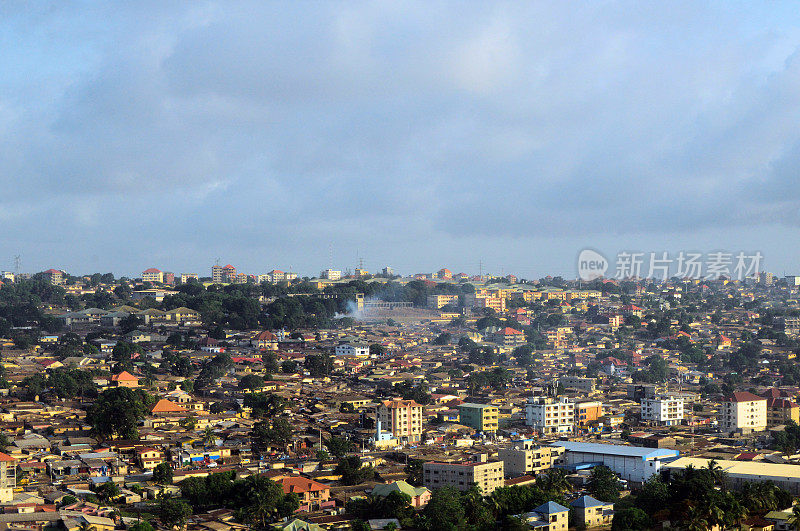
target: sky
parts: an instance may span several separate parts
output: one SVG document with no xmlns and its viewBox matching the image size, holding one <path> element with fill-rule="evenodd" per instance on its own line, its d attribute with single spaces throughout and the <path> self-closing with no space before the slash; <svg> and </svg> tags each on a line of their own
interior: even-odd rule
<svg viewBox="0 0 800 531">
<path fill-rule="evenodd" d="M 278 268 L 312 276 L 325 267 L 379 269 L 387 265 L 404 274 L 448 268 L 456 272 L 575 277 L 578 252 L 589 247 L 612 257 L 620 251 L 762 252 L 765 268 L 780 274 L 800 274 L 800 15 L 795 2 L 602 1 L 576 2 L 301 1 L 264 2 L 2 2 L 0 12 L 0 269 L 13 270 L 17 254 L 26 273 L 54 267 L 76 274 L 107 271 L 132 276 L 149 267 L 208 275 L 216 259 L 253 274 Z"/>
</svg>

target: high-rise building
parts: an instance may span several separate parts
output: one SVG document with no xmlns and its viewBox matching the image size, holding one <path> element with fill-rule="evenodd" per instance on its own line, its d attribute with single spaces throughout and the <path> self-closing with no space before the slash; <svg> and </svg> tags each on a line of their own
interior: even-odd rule
<svg viewBox="0 0 800 531">
<path fill-rule="evenodd" d="M 223 283 L 223 276 L 224 272 L 223 267 L 215 264 L 212 268 L 212 282 L 217 283 Z"/>
<path fill-rule="evenodd" d="M 574 409 L 575 405 L 565 397 L 558 399 L 547 397 L 537 396 L 529 399 L 526 405 L 526 421 L 527 425 L 532 426 L 542 434 L 565 433 L 572 432 L 574 428 Z"/>
<path fill-rule="evenodd" d="M 16 459 L 4 453 L 0 452 L 0 503 L 12 502 L 13 496 L 13 492 L 16 485 Z"/>
<path fill-rule="evenodd" d="M 725 432 L 738 431 L 744 432 L 763 431 L 767 425 L 767 399 L 745 391 L 733 393 L 723 399 L 721 410 L 720 428 Z"/>
<path fill-rule="evenodd" d="M 459 423 L 473 428 L 479 432 L 495 434 L 498 428 L 499 411 L 497 407 L 492 405 L 473 403 L 463 403 L 457 406 L 459 413 Z"/>
<path fill-rule="evenodd" d="M 671 426 L 680 424 L 684 418 L 684 399 L 676 397 L 664 395 L 660 395 L 654 398 L 643 398 L 640 403 L 641 409 L 641 420 L 647 422 L 653 422 L 662 425 Z"/>
<path fill-rule="evenodd" d="M 342 274 L 340 270 L 327 269 L 322 271 L 320 276 L 325 279 L 334 281 L 341 279 Z"/>
<path fill-rule="evenodd" d="M 51 285 L 60 285 L 64 284 L 64 272 L 59 270 L 54 269 L 50 269 L 42 273 L 44 277 Z"/>
<path fill-rule="evenodd" d="M 389 430 L 393 435 L 393 437 L 404 443 L 412 443 L 420 440 L 422 433 L 422 406 L 413 400 L 405 400 L 396 399 L 382 401 L 376 409 L 376 418 L 384 428 Z"/>
<path fill-rule="evenodd" d="M 156 268 L 150 268 L 142 271 L 142 280 L 145 282 L 151 282 L 164 283 L 164 273 Z"/>
</svg>

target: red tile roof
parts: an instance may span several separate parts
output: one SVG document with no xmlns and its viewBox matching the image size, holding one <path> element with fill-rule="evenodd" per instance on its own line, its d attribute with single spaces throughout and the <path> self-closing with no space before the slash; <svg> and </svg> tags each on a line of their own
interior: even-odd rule
<svg viewBox="0 0 800 531">
<path fill-rule="evenodd" d="M 161 271 L 156 268 L 149 268 L 142 272 L 145 273 L 160 273 Z"/>
<path fill-rule="evenodd" d="M 328 486 L 316 481 L 302 477 L 287 477 L 280 480 L 285 494 L 294 493 L 314 492 L 328 490 Z"/>
<path fill-rule="evenodd" d="M 137 381 L 138 383 L 138 378 L 126 371 L 122 372 L 112 376 L 111 381 Z"/>
<path fill-rule="evenodd" d="M 160 399 L 155 405 L 152 410 L 152 413 L 184 412 L 188 410 L 185 408 L 166 399 Z"/>
<path fill-rule="evenodd" d="M 739 392 L 735 392 L 731 395 L 726 396 L 723 400 L 725 402 L 742 402 L 763 401 L 767 400 L 754 394 L 747 391 L 741 391 Z"/>
</svg>

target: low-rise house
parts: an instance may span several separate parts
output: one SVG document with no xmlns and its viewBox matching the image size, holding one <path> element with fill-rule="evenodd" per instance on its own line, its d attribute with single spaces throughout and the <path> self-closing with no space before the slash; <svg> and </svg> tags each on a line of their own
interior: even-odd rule
<svg viewBox="0 0 800 531">
<path fill-rule="evenodd" d="M 569 506 L 574 509 L 578 525 L 588 529 L 610 526 L 613 519 L 613 503 L 602 502 L 588 495 L 585 495 L 573 501 Z"/>
<path fill-rule="evenodd" d="M 284 494 L 288 494 L 292 493 L 297 494 L 300 499 L 301 509 L 309 511 L 316 508 L 321 508 L 327 505 L 330 498 L 330 488 L 326 485 L 314 480 L 299 476 L 282 478 L 279 482 L 283 489 Z"/>
<path fill-rule="evenodd" d="M 378 484 L 372 490 L 370 495 L 383 497 L 387 496 L 391 493 L 397 491 L 407 495 L 411 498 L 411 504 L 414 508 L 418 509 L 425 506 L 430 499 L 431 493 L 429 489 L 425 487 L 415 487 L 402 480 L 390 483 Z"/>
</svg>

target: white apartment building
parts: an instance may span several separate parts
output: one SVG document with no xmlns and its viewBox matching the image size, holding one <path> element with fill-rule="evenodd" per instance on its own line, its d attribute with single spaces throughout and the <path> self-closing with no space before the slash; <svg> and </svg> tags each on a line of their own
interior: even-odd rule
<svg viewBox="0 0 800 531">
<path fill-rule="evenodd" d="M 392 432 L 392 437 L 404 443 L 408 443 L 419 442 L 422 432 L 422 406 L 413 400 L 405 400 L 395 399 L 382 401 L 376 408 L 376 427 L 378 422 L 382 429 L 387 429 Z"/>
<path fill-rule="evenodd" d="M 684 418 L 684 399 L 672 396 L 662 395 L 653 398 L 643 398 L 640 403 L 641 408 L 640 410 L 641 420 L 645 422 L 654 422 L 660 425 L 670 426 L 679 425 Z"/>
<path fill-rule="evenodd" d="M 567 433 L 574 431 L 574 411 L 575 405 L 564 396 L 559 399 L 555 399 L 550 397 L 533 397 L 528 400 L 526 407 L 526 424 L 533 427 L 542 434 Z"/>
<path fill-rule="evenodd" d="M 746 391 L 736 392 L 724 398 L 721 409 L 720 428 L 725 432 L 738 431 L 745 433 L 765 430 L 767 425 L 767 399 Z"/>
<path fill-rule="evenodd" d="M 368 345 L 359 343 L 343 343 L 335 346 L 335 356 L 353 356 L 368 357 L 370 353 Z"/>
<path fill-rule="evenodd" d="M 341 279 L 342 274 L 340 270 L 327 269 L 321 272 L 321 278 L 330 280 L 335 281 Z"/>
</svg>

